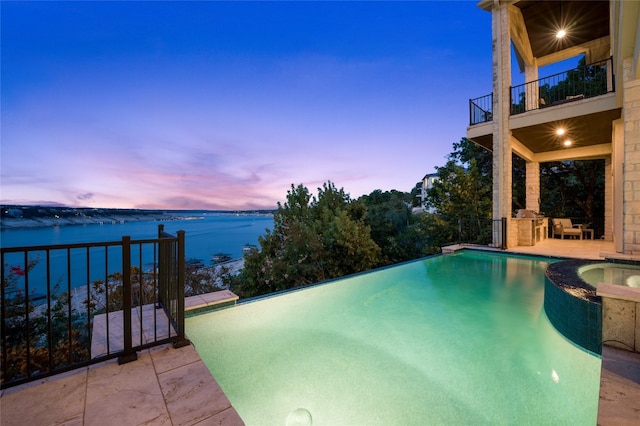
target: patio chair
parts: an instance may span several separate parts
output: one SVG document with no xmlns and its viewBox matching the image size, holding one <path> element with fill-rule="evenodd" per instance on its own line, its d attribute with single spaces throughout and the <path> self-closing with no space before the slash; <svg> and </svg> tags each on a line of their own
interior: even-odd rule
<svg viewBox="0 0 640 426">
<path fill-rule="evenodd" d="M 555 238 L 558 234 L 562 240 L 565 236 L 570 237 L 577 237 L 582 240 L 582 232 L 581 225 L 576 225 L 572 224 L 571 219 L 565 218 L 552 218 L 552 238 Z"/>
</svg>

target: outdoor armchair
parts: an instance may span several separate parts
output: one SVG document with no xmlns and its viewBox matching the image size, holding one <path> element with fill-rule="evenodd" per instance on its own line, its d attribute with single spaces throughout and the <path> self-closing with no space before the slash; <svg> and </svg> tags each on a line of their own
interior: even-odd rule
<svg viewBox="0 0 640 426">
<path fill-rule="evenodd" d="M 562 240 L 565 236 L 570 237 L 579 237 L 579 239 L 582 239 L 582 232 L 581 225 L 576 225 L 572 224 L 571 219 L 565 218 L 553 218 L 552 221 L 553 224 L 552 229 L 552 238 L 555 238 L 558 234 Z"/>
</svg>

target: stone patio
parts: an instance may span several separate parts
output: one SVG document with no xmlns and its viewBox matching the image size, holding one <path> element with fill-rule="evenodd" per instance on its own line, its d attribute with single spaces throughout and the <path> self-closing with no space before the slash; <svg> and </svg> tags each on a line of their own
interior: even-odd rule
<svg viewBox="0 0 640 426">
<path fill-rule="evenodd" d="M 119 365 L 115 359 L 2 391 L 0 401 L 0 422 L 3 426 L 24 425 L 169 425 L 243 425 L 243 422 L 200 358 L 192 344 L 175 350 L 169 344 L 139 352 L 137 361 Z"/>
</svg>

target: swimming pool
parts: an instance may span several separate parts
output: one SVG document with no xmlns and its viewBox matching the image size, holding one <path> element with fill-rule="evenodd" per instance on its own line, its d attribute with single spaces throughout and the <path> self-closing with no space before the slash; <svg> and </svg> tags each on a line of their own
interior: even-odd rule
<svg viewBox="0 0 640 426">
<path fill-rule="evenodd" d="M 247 425 L 267 425 L 304 424 L 308 412 L 314 425 L 483 424 L 596 424 L 601 359 L 576 347 L 557 332 L 549 322 L 543 311 L 544 269 L 551 259 L 520 257 L 466 251 L 456 254 L 429 258 L 188 318 L 185 327 L 199 354 Z"/>
<path fill-rule="evenodd" d="M 640 288 L 640 265 L 613 263 L 597 263 L 580 267 L 578 273 L 583 280 L 595 288 L 600 283 L 607 283 L 617 285 Z"/>
</svg>

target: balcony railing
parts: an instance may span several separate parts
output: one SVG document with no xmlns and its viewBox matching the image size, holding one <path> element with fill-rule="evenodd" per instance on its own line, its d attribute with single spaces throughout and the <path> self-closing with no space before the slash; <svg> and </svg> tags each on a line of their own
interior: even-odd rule
<svg viewBox="0 0 640 426">
<path fill-rule="evenodd" d="M 481 124 L 479 123 L 489 122 L 493 120 L 493 94 L 489 94 L 469 101 L 470 111 L 470 125 Z"/>
<path fill-rule="evenodd" d="M 184 231 L 179 231 L 176 237 L 165 233 L 160 225 L 157 239 L 134 240 L 124 236 L 121 241 L 8 248 L 0 249 L 2 282 L 1 291 L 1 362 L 1 389 L 117 357 L 121 363 L 136 360 L 136 351 L 161 344 L 172 343 L 177 347 L 187 344 L 184 329 L 184 286 L 185 282 Z"/>
<path fill-rule="evenodd" d="M 612 58 L 588 65 L 584 65 L 574 69 L 520 85 L 511 87 L 511 114 L 514 115 L 530 111 L 602 95 L 615 91 L 614 86 Z"/>
<path fill-rule="evenodd" d="M 574 69 L 520 85 L 511 87 L 511 115 L 517 115 L 525 112 L 558 105 L 615 92 L 612 58 L 584 66 L 580 66 Z M 493 94 L 470 100 L 470 125 L 485 123 L 493 120 Z"/>
</svg>

